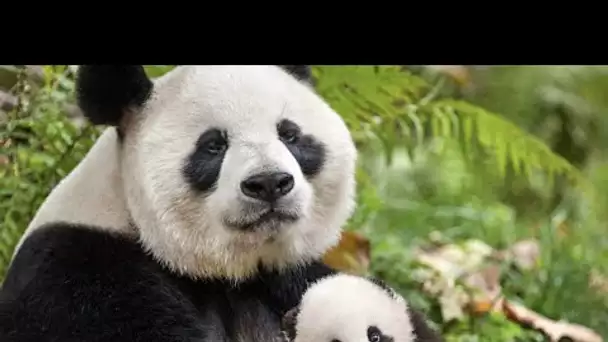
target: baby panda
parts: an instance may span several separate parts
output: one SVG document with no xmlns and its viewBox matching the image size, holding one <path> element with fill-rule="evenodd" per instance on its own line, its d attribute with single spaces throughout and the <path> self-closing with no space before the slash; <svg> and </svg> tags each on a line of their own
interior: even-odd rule
<svg viewBox="0 0 608 342">
<path fill-rule="evenodd" d="M 438 342 L 442 339 L 434 332 L 429 330 L 422 316 L 409 308 L 405 300 L 380 280 L 373 278 L 367 278 L 344 274 L 336 274 L 322 279 L 312 284 L 305 293 L 299 306 L 292 309 L 284 316 L 282 323 L 282 335 L 278 340 L 288 342 L 413 342 L 421 341 Z"/>
</svg>

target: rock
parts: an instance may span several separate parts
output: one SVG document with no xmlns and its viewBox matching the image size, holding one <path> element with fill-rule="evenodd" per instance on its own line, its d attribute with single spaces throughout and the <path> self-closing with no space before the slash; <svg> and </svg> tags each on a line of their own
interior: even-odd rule
<svg viewBox="0 0 608 342">
<path fill-rule="evenodd" d="M 3 90 L 7 91 L 11 89 L 16 83 L 18 78 L 18 70 L 15 66 L 11 65 L 0 65 L 0 90 Z"/>
<path fill-rule="evenodd" d="M 0 92 L 0 110 L 7 112 L 13 109 L 17 104 L 17 98 L 14 96 L 5 92 L 1 91 Z"/>
</svg>

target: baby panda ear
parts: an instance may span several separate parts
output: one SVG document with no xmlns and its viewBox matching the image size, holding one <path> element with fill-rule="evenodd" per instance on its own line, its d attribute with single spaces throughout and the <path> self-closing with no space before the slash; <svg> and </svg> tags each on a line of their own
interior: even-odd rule
<svg viewBox="0 0 608 342">
<path fill-rule="evenodd" d="M 311 84 L 313 84 L 312 71 L 311 67 L 308 65 L 281 65 L 280 67 L 290 74 L 298 80 Z"/>
<path fill-rule="evenodd" d="M 295 340 L 296 334 L 297 317 L 299 313 L 299 307 L 295 307 L 286 312 L 281 321 L 281 330 L 286 337 L 287 341 L 291 341 Z"/>
<path fill-rule="evenodd" d="M 368 277 L 368 280 L 375 284 L 381 288 L 385 291 L 392 297 L 396 299 L 400 299 L 400 296 L 385 282 L 380 279 L 372 277 Z"/>
<path fill-rule="evenodd" d="M 147 75 L 142 65 L 83 65 L 78 68 L 76 76 L 76 92 L 77 102 L 86 117 L 94 124 L 99 124 L 115 126 L 119 126 L 126 114 L 132 110 L 136 110 L 145 104 L 153 89 L 153 83 Z"/>
</svg>

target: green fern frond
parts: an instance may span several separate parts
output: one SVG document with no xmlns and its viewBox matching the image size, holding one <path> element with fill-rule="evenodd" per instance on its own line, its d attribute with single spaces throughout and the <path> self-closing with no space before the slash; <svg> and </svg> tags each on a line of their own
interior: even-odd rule
<svg viewBox="0 0 608 342">
<path fill-rule="evenodd" d="M 469 126 L 464 138 L 467 143 L 472 143 L 473 129 L 477 137 L 477 141 L 484 147 L 494 152 L 496 158 L 502 174 L 506 173 L 506 166 L 509 161 L 514 171 L 518 173 L 523 172 L 530 176 L 533 168 L 541 169 L 551 175 L 561 174 L 567 177 L 575 184 L 585 184 L 585 178 L 579 170 L 562 157 L 554 152 L 540 139 L 524 131 L 514 124 L 497 114 L 463 101 L 451 100 L 440 100 L 429 104 L 424 112 L 430 113 L 433 118 L 439 116 L 452 118 L 457 125 L 458 120 L 466 121 Z M 443 133 L 446 129 L 435 128 L 436 136 L 451 136 Z M 451 125 L 445 120 L 433 123 L 439 125 Z"/>
<path fill-rule="evenodd" d="M 559 155 L 553 152 L 544 142 L 497 114 L 463 101 L 448 99 L 434 99 L 436 89 L 422 79 L 399 67 L 393 66 L 349 66 L 343 67 L 323 66 L 314 68 L 317 90 L 345 120 L 353 132 L 355 139 L 364 140 L 369 132 L 373 132 L 386 148 L 389 159 L 393 147 L 398 144 L 398 140 L 416 144 L 421 144 L 425 136 L 453 138 L 461 142 L 464 148 L 478 146 L 491 153 L 496 160 L 500 173 L 505 175 L 508 165 L 518 174 L 524 174 L 529 177 L 534 169 L 543 171 L 550 177 L 559 174 L 566 176 L 574 185 L 587 185 L 586 180 L 580 171 Z"/>
</svg>

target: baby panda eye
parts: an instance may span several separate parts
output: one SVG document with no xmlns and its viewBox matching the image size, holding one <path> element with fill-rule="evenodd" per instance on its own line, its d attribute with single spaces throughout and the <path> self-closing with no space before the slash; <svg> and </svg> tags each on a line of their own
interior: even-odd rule
<svg viewBox="0 0 608 342">
<path fill-rule="evenodd" d="M 213 140 L 206 143 L 205 147 L 208 152 L 212 154 L 219 154 L 223 152 L 226 146 L 225 142 L 221 140 Z"/>
<path fill-rule="evenodd" d="M 224 152 L 228 148 L 227 140 L 224 133 L 217 129 L 210 129 L 201 135 L 199 139 L 198 144 L 199 148 L 204 149 L 207 153 L 216 155 Z"/>
<path fill-rule="evenodd" d="M 280 138 L 284 143 L 289 144 L 293 144 L 297 142 L 301 134 L 300 127 L 295 123 L 289 120 L 285 119 L 281 120 L 277 126 L 277 131 Z"/>
<path fill-rule="evenodd" d="M 382 339 L 382 332 L 375 326 L 370 326 L 369 328 L 368 326 L 367 333 L 368 341 L 371 342 L 380 342 Z"/>
</svg>

